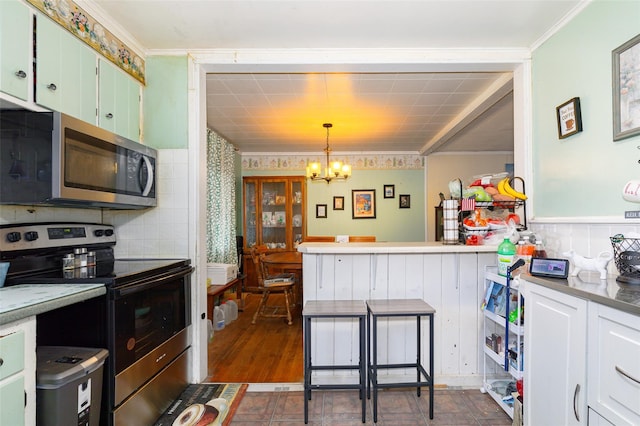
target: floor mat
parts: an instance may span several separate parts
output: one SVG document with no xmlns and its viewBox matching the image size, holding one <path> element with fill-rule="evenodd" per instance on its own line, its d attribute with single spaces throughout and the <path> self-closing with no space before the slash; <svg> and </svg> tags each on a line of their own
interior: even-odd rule
<svg viewBox="0 0 640 426">
<path fill-rule="evenodd" d="M 154 426 L 185 426 L 189 425 L 208 426 L 225 426 L 229 424 L 247 388 L 248 384 L 218 384 L 205 383 L 189 385 L 180 396 L 159 419 Z"/>
</svg>

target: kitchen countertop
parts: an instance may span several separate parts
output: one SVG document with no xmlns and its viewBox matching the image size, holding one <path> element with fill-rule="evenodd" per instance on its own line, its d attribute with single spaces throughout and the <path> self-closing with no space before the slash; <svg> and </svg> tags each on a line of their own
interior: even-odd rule
<svg viewBox="0 0 640 426">
<path fill-rule="evenodd" d="M 298 245 L 298 251 L 304 254 L 393 254 L 404 253 L 408 254 L 431 253 L 464 253 L 487 252 L 497 252 L 497 245 L 480 245 L 444 244 L 441 242 L 383 242 L 361 243 L 317 243 L 309 242 Z"/>
<path fill-rule="evenodd" d="M 105 284 L 24 284 L 0 288 L 0 325 L 12 322 L 35 315 L 106 294 Z"/>
<path fill-rule="evenodd" d="M 600 280 L 599 273 L 589 272 L 582 272 L 576 277 L 571 276 L 566 279 L 556 279 L 531 276 L 528 272 L 524 272 L 519 275 L 520 279 L 565 293 L 599 303 L 629 313 L 640 316 L 640 285 L 621 284 L 617 282 L 615 275 L 609 275 L 606 280 Z"/>
</svg>

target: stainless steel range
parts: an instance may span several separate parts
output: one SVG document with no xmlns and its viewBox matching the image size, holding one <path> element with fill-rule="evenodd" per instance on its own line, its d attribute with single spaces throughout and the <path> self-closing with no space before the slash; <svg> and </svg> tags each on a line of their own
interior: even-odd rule
<svg viewBox="0 0 640 426">
<path fill-rule="evenodd" d="M 115 233 L 111 225 L 79 223 L 38 223 L 0 226 L 0 260 L 11 263 L 5 286 L 26 283 L 48 283 L 103 282 L 108 290 L 106 296 L 75 304 L 39 315 L 37 319 L 37 345 L 63 345 L 107 348 L 109 353 L 104 370 L 103 408 L 101 425 L 151 425 L 188 384 L 189 332 L 191 322 L 190 303 L 190 282 L 193 269 L 188 259 L 114 259 Z M 63 258 L 77 248 L 96 253 L 96 266 L 86 265 L 63 271 Z"/>
</svg>

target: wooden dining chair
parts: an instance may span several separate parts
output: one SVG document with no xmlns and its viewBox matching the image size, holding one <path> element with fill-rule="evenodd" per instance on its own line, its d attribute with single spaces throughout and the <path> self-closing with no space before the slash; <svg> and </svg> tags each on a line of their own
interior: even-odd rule
<svg viewBox="0 0 640 426">
<path fill-rule="evenodd" d="M 374 236 L 349 236 L 349 242 L 376 242 L 376 237 Z"/>
<path fill-rule="evenodd" d="M 336 240 L 334 236 L 308 236 L 304 237 L 303 242 L 335 242 Z"/>
<path fill-rule="evenodd" d="M 292 325 L 291 304 L 295 301 L 293 292 L 295 284 L 295 274 L 287 273 L 271 274 L 263 260 L 266 254 L 253 246 L 251 249 L 251 257 L 255 267 L 258 282 L 258 286 L 262 291 L 262 295 L 257 309 L 251 321 L 254 325 L 259 317 L 274 318 L 287 318 L 288 325 Z M 285 306 L 277 305 L 268 305 L 268 301 L 271 294 L 283 294 L 284 298 Z"/>
</svg>

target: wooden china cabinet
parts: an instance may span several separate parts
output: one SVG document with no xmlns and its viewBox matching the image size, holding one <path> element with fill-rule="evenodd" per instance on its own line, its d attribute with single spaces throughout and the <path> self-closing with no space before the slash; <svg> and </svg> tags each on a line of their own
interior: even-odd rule
<svg viewBox="0 0 640 426">
<path fill-rule="evenodd" d="M 306 207 L 305 176 L 252 176 L 243 178 L 243 221 L 244 257 L 243 261 L 246 278 L 245 289 L 249 291 L 257 288 L 257 283 L 250 252 L 251 247 L 258 245 L 265 245 L 270 252 L 283 251 L 294 251 L 306 235 Z"/>
</svg>

